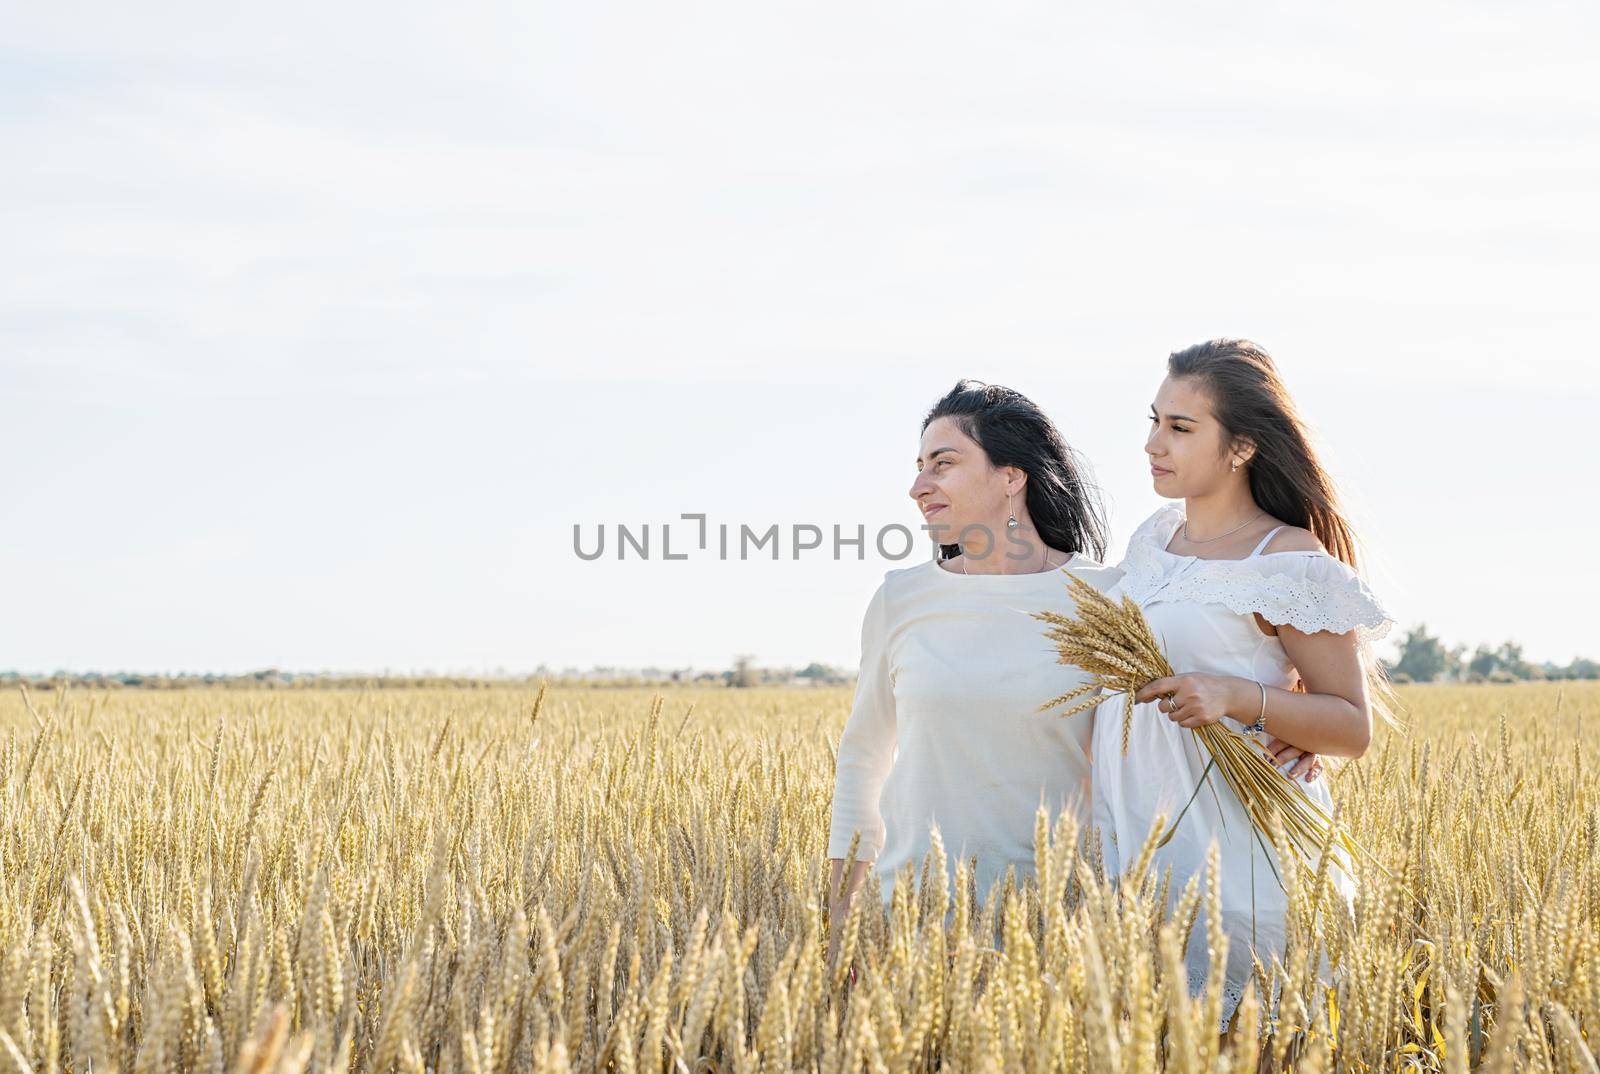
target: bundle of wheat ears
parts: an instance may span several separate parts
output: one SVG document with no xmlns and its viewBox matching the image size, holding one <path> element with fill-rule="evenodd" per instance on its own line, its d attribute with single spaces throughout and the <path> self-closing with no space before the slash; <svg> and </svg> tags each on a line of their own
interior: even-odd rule
<svg viewBox="0 0 1600 1074">
<path fill-rule="evenodd" d="M 1038 706 L 1041 712 L 1059 705 L 1079 702 L 1060 716 L 1071 716 L 1094 708 L 1108 695 L 1123 694 L 1122 751 L 1127 752 L 1136 691 L 1152 681 L 1175 674 L 1136 602 L 1124 594 L 1119 605 L 1080 578 L 1067 573 L 1067 583 L 1076 603 L 1076 618 L 1047 611 L 1030 613 L 1051 626 L 1046 632 L 1058 649 L 1060 663 L 1076 666 L 1090 675 L 1085 685 Z M 1292 851 L 1300 863 L 1314 866 L 1317 855 L 1330 839 L 1354 856 L 1372 859 L 1349 834 L 1334 828 L 1334 819 L 1271 763 L 1257 743 L 1215 721 L 1193 729 L 1211 757 L 1188 803 L 1192 803 L 1214 765 L 1247 811 L 1253 827 L 1270 838 L 1270 817 L 1279 816 Z M 1188 808 L 1187 803 L 1157 845 L 1166 845 Z"/>
</svg>

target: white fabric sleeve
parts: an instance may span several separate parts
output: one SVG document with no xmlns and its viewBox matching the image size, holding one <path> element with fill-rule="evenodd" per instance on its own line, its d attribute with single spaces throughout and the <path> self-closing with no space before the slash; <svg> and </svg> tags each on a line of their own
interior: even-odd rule
<svg viewBox="0 0 1600 1074">
<path fill-rule="evenodd" d="M 1307 633 L 1326 631 L 1339 634 L 1355 631 L 1359 643 L 1365 644 L 1381 639 L 1394 624 L 1394 620 L 1362 577 L 1334 556 L 1324 552 L 1312 555 L 1275 554 L 1238 561 L 1215 561 L 1181 579 L 1174 587 L 1174 596 L 1220 603 L 1240 614 L 1257 613 L 1274 625 L 1288 625 Z"/>
<path fill-rule="evenodd" d="M 853 705 L 839 741 L 827 857 L 843 859 L 857 829 L 863 834 L 856 854 L 859 861 L 875 860 L 885 844 L 885 831 L 879 808 L 879 797 L 893 760 L 896 741 L 896 719 L 887 650 L 887 579 L 871 597 L 861 628 L 861 659 Z"/>
</svg>

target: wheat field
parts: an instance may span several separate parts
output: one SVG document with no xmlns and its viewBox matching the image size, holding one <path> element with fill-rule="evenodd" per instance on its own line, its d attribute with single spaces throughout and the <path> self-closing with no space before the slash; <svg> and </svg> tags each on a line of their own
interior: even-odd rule
<svg viewBox="0 0 1600 1074">
<path fill-rule="evenodd" d="M 825 843 L 836 739 L 850 707 L 850 689 L 588 689 L 64 691 L 0 696 L 0 885 L 0 1071 L 276 1071 L 852 1071 L 1595 1070 L 1600 1016 L 1600 799 L 1585 729 L 1600 717 L 1600 684 L 1402 688 L 1410 735 L 1381 731 L 1372 751 L 1334 777 L 1342 816 L 1388 868 L 1364 885 L 1353 920 L 1321 896 L 1317 874 L 1289 872 L 1297 907 L 1283 964 L 1262 968 L 1272 988 L 1246 998 L 1237 1032 L 1225 1042 L 1204 1027 L 1219 995 L 1188 996 L 1175 925 L 1152 875 L 1106 885 L 1069 815 L 1039 827 L 1036 873 L 976 904 L 968 886 L 898 884 L 887 916 L 869 885 L 855 898 L 836 965 L 827 964 Z M 1206 885 L 1196 883 L 1176 914 L 1209 913 Z"/>
</svg>

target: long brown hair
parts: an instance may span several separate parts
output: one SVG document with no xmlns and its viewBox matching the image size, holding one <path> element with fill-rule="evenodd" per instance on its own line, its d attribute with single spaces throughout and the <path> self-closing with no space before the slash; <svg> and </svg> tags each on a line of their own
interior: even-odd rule
<svg viewBox="0 0 1600 1074">
<path fill-rule="evenodd" d="M 1331 555 L 1359 573 L 1358 538 L 1340 502 L 1334 482 L 1320 461 L 1311 441 L 1310 429 L 1297 408 L 1271 357 L 1261 346 L 1249 340 L 1221 338 L 1199 343 L 1169 355 L 1168 375 L 1195 379 L 1204 386 L 1225 438 L 1249 438 L 1256 450 L 1246 465 L 1250 490 L 1258 507 L 1287 523 L 1311 531 Z M 1382 664 L 1370 651 L 1363 653 L 1372 711 L 1388 723 L 1398 725 L 1391 703 L 1395 696 Z"/>
</svg>

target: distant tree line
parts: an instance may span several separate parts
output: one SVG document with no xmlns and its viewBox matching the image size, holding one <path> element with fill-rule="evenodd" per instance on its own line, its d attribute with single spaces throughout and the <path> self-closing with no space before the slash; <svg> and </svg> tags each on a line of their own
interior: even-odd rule
<svg viewBox="0 0 1600 1074">
<path fill-rule="evenodd" d="M 1600 680 L 1600 662 L 1579 657 L 1565 666 L 1551 662 L 1535 663 L 1524 658 L 1521 645 L 1508 640 L 1495 648 L 1480 644 L 1469 652 L 1465 645 L 1450 647 L 1428 632 L 1425 624 L 1417 624 L 1401 640 L 1397 658 L 1384 664 L 1395 682 L 1460 682 L 1469 683 L 1547 680 Z"/>
<path fill-rule="evenodd" d="M 146 689 L 169 690 L 202 688 L 267 689 L 271 690 L 325 688 L 481 688 L 539 681 L 535 676 L 505 678 L 430 674 L 412 675 L 311 672 L 293 672 L 271 668 L 236 674 L 187 672 L 169 673 L 113 672 L 75 672 L 60 670 L 45 675 L 12 671 L 0 672 L 0 686 L 22 683 L 30 688 L 51 689 L 59 687 L 110 689 Z"/>
<path fill-rule="evenodd" d="M 271 668 L 236 674 L 206 673 L 73 672 L 60 670 L 46 674 L 0 671 L 0 687 L 23 684 L 32 689 L 53 689 L 59 687 L 110 689 L 179 689 L 212 688 L 278 690 L 324 688 L 461 688 L 476 689 L 547 683 L 553 686 L 597 688 L 694 686 L 699 687 L 812 686 L 847 685 L 854 675 L 815 661 L 802 668 L 757 666 L 750 655 L 736 656 L 732 667 L 721 670 L 601 667 L 554 670 L 542 665 L 530 674 L 457 675 L 297 672 Z"/>
<path fill-rule="evenodd" d="M 761 668 L 754 665 L 754 658 L 748 655 L 735 656 L 733 669 L 724 674 L 726 685 L 736 688 L 777 685 L 814 686 L 843 685 L 853 681 L 854 674 L 814 661 L 798 671 L 788 667 L 778 668 Z"/>
<path fill-rule="evenodd" d="M 725 670 L 598 667 L 553 669 L 543 665 L 530 674 L 457 675 L 296 672 L 272 668 L 237 674 L 201 673 L 74 672 L 58 671 L 43 675 L 0 670 L 0 686 L 21 683 L 31 688 L 186 689 L 196 688 L 293 689 L 330 688 L 487 688 L 548 683 L 553 686 L 600 688 L 691 686 L 737 688 L 785 686 L 839 686 L 854 683 L 855 673 L 816 661 L 801 668 L 757 666 L 752 655 L 739 654 Z M 1448 647 L 1419 623 L 1400 640 L 1397 658 L 1383 661 L 1394 682 L 1452 682 L 1469 683 L 1600 679 L 1600 662 L 1580 657 L 1565 665 L 1526 660 L 1521 645 L 1508 640 L 1497 647 Z"/>
</svg>

